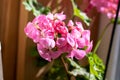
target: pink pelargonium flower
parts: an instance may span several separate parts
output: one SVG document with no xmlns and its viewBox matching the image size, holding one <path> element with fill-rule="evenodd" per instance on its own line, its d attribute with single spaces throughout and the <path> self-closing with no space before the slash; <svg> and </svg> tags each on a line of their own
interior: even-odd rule
<svg viewBox="0 0 120 80">
<path fill-rule="evenodd" d="M 82 37 L 85 41 L 85 47 L 87 47 L 85 51 L 87 52 L 85 53 L 89 53 L 92 49 L 93 45 L 93 41 L 90 41 L 90 30 L 84 30 L 82 33 Z"/>
<path fill-rule="evenodd" d="M 76 26 L 77 24 L 76 28 L 78 31 L 83 32 L 84 30 L 83 26 L 81 22 L 76 22 Z"/>
<path fill-rule="evenodd" d="M 36 44 L 39 40 L 40 32 L 37 28 L 36 25 L 30 22 L 29 22 L 25 28 L 24 27 L 24 31 L 29 38 L 33 39 L 33 40 Z"/>
<path fill-rule="evenodd" d="M 85 53 L 89 53 L 92 49 L 93 45 L 93 41 L 92 41 L 90 42 L 89 42 L 85 51 L 87 52 Z"/>
<path fill-rule="evenodd" d="M 92 50 L 92 40 L 90 43 L 90 31 L 88 30 L 84 30 L 83 26 L 82 26 L 81 22 L 76 22 L 74 27 L 74 24 L 72 20 L 70 20 L 67 26 L 69 27 L 66 27 L 65 23 L 63 21 L 66 17 L 63 13 L 59 13 L 52 15 L 54 14 L 49 13 L 48 15 L 40 15 L 36 17 L 33 21 L 28 23 L 24 30 L 26 34 L 29 38 L 33 39 L 34 42 L 37 43 L 37 49 L 39 53 L 40 56 L 46 60 L 50 61 L 57 58 L 62 54 L 64 53 L 68 53 L 68 55 L 67 56 L 71 58 L 75 57 L 75 58 L 80 60 L 80 59 L 84 58 L 84 56 Z"/>
<path fill-rule="evenodd" d="M 68 28 L 69 27 L 73 26 L 72 27 L 70 31 L 71 32 L 67 34 L 67 41 L 70 46 L 71 46 L 71 50 L 69 54 L 68 53 L 68 57 L 72 57 L 71 58 L 75 57 L 75 58 L 80 60 L 80 59 L 84 58 L 84 56 L 92 50 L 92 42 L 90 42 L 90 30 L 84 30 L 84 29 L 81 23 L 80 22 L 76 22 L 76 26 L 73 25 L 72 21 L 69 21 L 69 22 L 68 26 L 69 24 Z"/>
<path fill-rule="evenodd" d="M 39 43 L 41 46 L 41 50 L 42 48 L 51 49 L 55 47 L 55 41 L 53 39 L 45 38 L 40 38 L 39 41 L 38 45 Z"/>
<path fill-rule="evenodd" d="M 86 53 L 84 50 L 74 49 L 73 49 L 70 54 L 67 55 L 67 57 L 69 57 L 73 59 L 73 57 L 74 57 L 79 60 L 83 59 L 85 57 Z"/>
<path fill-rule="evenodd" d="M 75 38 L 80 38 L 81 36 L 81 32 L 76 29 L 71 30 L 71 33 L 70 34 Z"/>
<path fill-rule="evenodd" d="M 54 51 L 44 48 L 41 49 L 41 45 L 39 44 L 37 44 L 37 48 L 40 56 L 44 59 L 48 61 L 50 61 L 57 58 L 62 54 L 61 50 Z"/>
<path fill-rule="evenodd" d="M 51 49 L 55 48 L 55 41 L 51 39 L 47 38 L 41 38 L 38 44 L 37 43 L 37 48 L 40 55 L 40 56 L 46 60 L 51 61 L 51 59 L 55 59 L 59 57 L 60 56 L 62 52 L 59 50 L 55 51 Z"/>
<path fill-rule="evenodd" d="M 84 38 L 89 41 L 90 41 L 90 30 L 84 30 L 82 33 L 82 38 Z"/>
<path fill-rule="evenodd" d="M 54 36 L 55 32 L 51 30 L 47 29 L 42 29 L 44 30 L 40 31 L 40 38 L 47 38 L 54 39 Z"/>
<path fill-rule="evenodd" d="M 80 32 L 84 31 L 84 29 L 81 22 L 77 22 L 75 23 L 76 25 L 75 27 L 74 24 L 72 20 L 69 20 L 68 24 L 67 25 L 70 30 L 76 29 Z"/>
<path fill-rule="evenodd" d="M 61 34 L 61 36 L 63 36 L 67 35 L 68 31 L 67 26 L 66 28 L 65 23 L 59 20 L 55 20 L 53 24 L 53 26 L 55 30 L 55 32 Z"/>
<path fill-rule="evenodd" d="M 52 29 L 52 24 L 46 16 L 47 15 L 40 15 L 36 17 L 35 18 L 32 22 L 33 23 L 37 25 L 38 25 L 38 26 L 40 30 L 47 29 Z"/>
<path fill-rule="evenodd" d="M 92 6 L 96 7 L 98 11 L 102 12 L 103 13 L 107 14 L 108 18 L 110 18 L 110 19 L 115 17 L 118 3 L 118 0 L 91 0 L 90 2 Z"/>
<path fill-rule="evenodd" d="M 68 32 L 67 37 L 67 41 L 69 45 L 73 48 L 77 48 L 78 46 L 76 43 L 76 39 L 70 34 Z"/>
<path fill-rule="evenodd" d="M 57 13 L 53 16 L 55 17 L 60 20 L 61 20 L 61 21 L 66 19 L 66 15 L 63 14 L 63 12 L 59 13 Z"/>
<path fill-rule="evenodd" d="M 86 51 L 81 49 L 77 49 L 79 48 L 77 43 L 76 39 L 69 34 L 67 36 L 67 41 L 68 43 L 71 47 L 71 52 L 66 56 L 72 58 L 73 60 L 73 56 L 74 57 L 79 60 L 83 58 L 84 58 L 85 54 L 86 56 Z"/>
<path fill-rule="evenodd" d="M 83 38 L 78 38 L 80 39 L 76 39 L 76 41 L 78 45 L 78 47 L 82 49 L 83 48 L 86 46 L 86 40 Z"/>
<path fill-rule="evenodd" d="M 56 46 L 59 48 L 66 46 L 67 42 L 66 38 L 62 37 L 61 38 L 57 38 L 56 42 Z"/>
<path fill-rule="evenodd" d="M 53 15 L 52 13 L 49 13 L 47 16 L 48 19 L 53 20 L 58 19 L 56 20 L 61 20 L 62 21 L 66 19 L 66 15 L 63 14 L 63 12 L 59 13 L 57 13 Z"/>
</svg>

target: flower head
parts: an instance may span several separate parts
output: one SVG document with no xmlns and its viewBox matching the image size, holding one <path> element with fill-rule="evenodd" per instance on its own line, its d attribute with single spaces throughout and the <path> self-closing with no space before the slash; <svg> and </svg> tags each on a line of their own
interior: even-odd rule
<svg viewBox="0 0 120 80">
<path fill-rule="evenodd" d="M 67 26 L 63 20 L 65 20 L 66 16 L 62 13 L 57 13 L 53 15 L 54 14 L 49 13 L 48 15 L 40 15 L 36 17 L 33 21 L 28 23 L 24 30 L 27 36 L 32 39 L 36 44 L 37 42 L 37 49 L 39 53 L 40 56 L 46 60 L 50 61 L 59 57 L 61 54 L 66 53 L 67 53 L 67 57 L 73 58 L 80 59 L 84 58 L 85 55 L 91 51 L 92 47 L 92 42 L 90 42 L 90 31 L 88 30 L 84 30 L 83 26 L 82 26 L 81 22 L 77 22 L 75 24 L 77 25 L 74 25 L 74 23 L 71 19 L 69 22 Z"/>
<path fill-rule="evenodd" d="M 91 0 L 90 2 L 92 6 L 96 7 L 98 11 L 102 12 L 103 13 L 107 14 L 108 18 L 114 18 L 116 14 L 117 7 L 118 3 L 118 0 Z"/>
</svg>

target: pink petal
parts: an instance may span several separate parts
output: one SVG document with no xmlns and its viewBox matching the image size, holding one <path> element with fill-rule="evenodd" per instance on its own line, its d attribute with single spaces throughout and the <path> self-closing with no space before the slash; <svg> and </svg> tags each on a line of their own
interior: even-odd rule
<svg viewBox="0 0 120 80">
<path fill-rule="evenodd" d="M 49 52 L 45 49 L 43 47 L 41 50 L 41 45 L 39 44 L 37 44 L 37 48 L 40 56 L 44 59 L 48 61 L 51 61 L 51 57 Z"/>
<path fill-rule="evenodd" d="M 90 30 L 84 30 L 82 33 L 82 38 L 84 38 L 89 41 L 90 39 Z"/>
<path fill-rule="evenodd" d="M 73 48 L 75 45 L 75 41 L 73 37 L 69 34 L 67 36 L 67 41 Z"/>
<path fill-rule="evenodd" d="M 87 47 L 86 52 L 87 53 L 89 53 L 92 49 L 93 45 L 93 41 L 91 41 Z"/>
<path fill-rule="evenodd" d="M 71 31 L 71 35 L 75 37 L 76 38 L 80 38 L 81 37 L 81 33 L 76 29 L 74 29 Z"/>
<path fill-rule="evenodd" d="M 77 27 L 76 25 L 77 29 L 81 32 L 85 30 L 84 29 L 81 22 L 76 22 Z"/>
<path fill-rule="evenodd" d="M 79 48 L 84 48 L 86 46 L 86 42 L 84 38 L 79 38 L 78 40 L 77 38 L 77 43 Z"/>
<path fill-rule="evenodd" d="M 37 24 L 40 29 L 40 30 L 45 29 L 47 29 L 51 27 L 52 26 L 48 19 L 47 19 L 46 15 L 40 15 L 36 17 L 32 22 L 32 23 Z"/>
<path fill-rule="evenodd" d="M 65 46 L 58 48 L 64 53 L 70 53 L 72 49 L 72 47 L 68 44 L 65 45 Z"/>
<path fill-rule="evenodd" d="M 69 55 L 67 56 L 70 57 L 73 59 L 73 57 L 74 57 L 79 60 L 80 60 L 85 57 L 86 53 L 84 50 L 73 49 Z"/>
<path fill-rule="evenodd" d="M 57 59 L 62 53 L 63 52 L 59 50 L 51 53 L 51 58 L 53 59 Z"/>
<path fill-rule="evenodd" d="M 54 20 L 54 17 L 52 13 L 48 13 L 47 18 L 51 20 Z"/>
<path fill-rule="evenodd" d="M 47 38 L 54 39 L 54 33 L 55 35 L 54 31 L 53 31 L 49 29 L 43 29 L 41 32 L 42 37 Z"/>
<path fill-rule="evenodd" d="M 72 27 L 70 26 L 74 26 L 74 24 L 72 20 L 69 20 L 68 25 L 66 26 Z"/>
<path fill-rule="evenodd" d="M 67 43 L 66 39 L 62 37 L 60 38 L 58 38 L 56 42 L 57 47 L 60 47 L 58 48 L 65 46 Z"/>
<path fill-rule="evenodd" d="M 53 16 L 55 17 L 60 20 L 61 20 L 61 21 L 66 19 L 66 15 L 63 14 L 63 12 L 59 13 L 57 13 Z"/>
<path fill-rule="evenodd" d="M 42 38 L 39 40 L 39 44 L 43 47 L 41 48 L 51 49 L 55 47 L 55 41 L 52 39 L 46 38 Z"/>
<path fill-rule="evenodd" d="M 33 23 L 29 22 L 25 28 L 24 27 L 24 31 L 29 38 L 33 39 L 33 40 L 36 44 L 39 40 L 40 32 L 35 26 Z"/>
</svg>

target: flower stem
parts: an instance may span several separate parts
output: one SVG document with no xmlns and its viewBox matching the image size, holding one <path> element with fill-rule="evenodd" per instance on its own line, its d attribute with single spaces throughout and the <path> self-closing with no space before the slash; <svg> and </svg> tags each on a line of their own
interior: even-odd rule
<svg viewBox="0 0 120 80">
<path fill-rule="evenodd" d="M 105 33 L 107 29 L 111 23 L 111 20 L 105 27 L 102 32 L 102 33 L 99 38 L 97 43 L 93 51 L 93 53 L 97 53 L 96 52 L 102 40 L 103 36 Z"/>
<path fill-rule="evenodd" d="M 69 80 L 70 80 L 70 76 L 68 72 L 68 68 L 63 57 L 61 56 L 60 58 L 63 65 L 65 69 L 68 79 Z"/>
</svg>

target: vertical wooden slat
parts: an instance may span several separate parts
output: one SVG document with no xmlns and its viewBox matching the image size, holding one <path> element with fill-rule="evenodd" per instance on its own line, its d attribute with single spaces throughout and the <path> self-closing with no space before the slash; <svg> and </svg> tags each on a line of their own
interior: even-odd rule
<svg viewBox="0 0 120 80">
<path fill-rule="evenodd" d="M 1 38 L 2 34 L 1 31 L 2 33 L 1 29 L 3 28 L 1 28 L 2 16 L 0 16 L 0 40 L 1 42 Z M 2 5 L 3 7 L 2 3 L 3 5 L 3 0 L 0 2 L 0 11 L 2 11 Z M 0 15 L 2 15 L 2 12 L 0 12 Z"/>
<path fill-rule="evenodd" d="M 4 80 L 15 80 L 16 74 L 16 63 L 17 47 L 17 37 L 18 29 L 18 25 L 19 15 L 18 17 L 19 11 L 19 0 L 2 0 L 2 3 L 0 3 L 2 6 L 1 17 L 1 34 L 2 48 L 3 64 L 3 70 L 4 76 Z"/>
<path fill-rule="evenodd" d="M 18 49 L 17 62 L 17 75 L 16 80 L 24 80 L 24 76 L 25 70 L 24 71 L 25 65 L 25 60 L 26 46 L 26 37 L 24 33 L 24 28 L 28 20 L 28 13 L 25 9 L 22 3 L 24 1 L 22 0 L 20 2 L 20 13 L 19 17 L 20 15 L 19 24 L 19 33 L 18 37 L 19 35 L 18 42 Z"/>
</svg>

